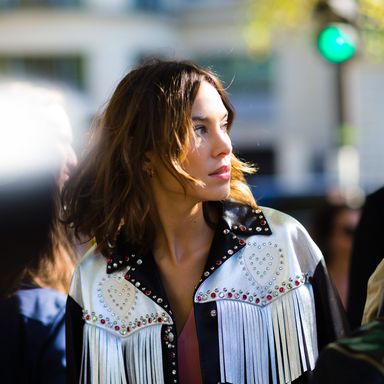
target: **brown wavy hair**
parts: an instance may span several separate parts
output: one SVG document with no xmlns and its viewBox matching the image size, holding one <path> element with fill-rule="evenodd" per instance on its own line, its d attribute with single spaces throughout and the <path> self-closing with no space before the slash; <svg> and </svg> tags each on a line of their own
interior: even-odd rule
<svg viewBox="0 0 384 384">
<path fill-rule="evenodd" d="M 228 124 L 230 128 L 234 118 L 234 111 L 223 85 L 215 74 L 190 62 L 184 61 L 160 61 L 156 60 L 138 67 L 127 74 L 120 82 L 101 116 L 95 122 L 95 130 L 88 150 L 74 173 L 64 188 L 62 197 L 65 208 L 64 222 L 74 229 L 75 234 L 96 239 L 100 251 L 107 251 L 108 243 L 113 243 L 120 228 L 124 233 L 126 240 L 149 248 L 153 243 L 155 232 L 153 200 L 147 174 L 143 170 L 147 151 L 155 151 L 163 163 L 185 189 L 187 183 L 200 182 L 184 171 L 182 164 L 186 157 L 193 130 L 191 115 L 192 106 L 201 82 L 206 81 L 217 90 L 228 112 Z M 256 207 L 256 203 L 244 177 L 244 173 L 254 173 L 254 168 L 232 155 L 231 166 L 230 199 Z"/>
</svg>

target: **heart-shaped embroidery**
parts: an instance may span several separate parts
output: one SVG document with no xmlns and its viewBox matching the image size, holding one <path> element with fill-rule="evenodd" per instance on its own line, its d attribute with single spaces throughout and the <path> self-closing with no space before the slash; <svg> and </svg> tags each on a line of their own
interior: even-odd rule
<svg viewBox="0 0 384 384">
<path fill-rule="evenodd" d="M 262 243 L 247 244 L 242 255 L 244 265 L 244 269 L 248 275 L 250 275 L 258 286 L 265 286 L 265 285 L 280 279 L 278 277 L 284 268 L 284 257 L 281 248 L 276 244 L 269 242 L 264 242 Z"/>
<path fill-rule="evenodd" d="M 109 275 L 105 280 L 103 279 L 100 289 L 104 304 L 106 305 L 107 311 L 111 313 L 111 315 L 116 317 L 116 319 L 127 319 L 134 307 L 136 302 L 136 289 L 126 280 L 122 274 L 114 273 L 116 274 Z"/>
</svg>

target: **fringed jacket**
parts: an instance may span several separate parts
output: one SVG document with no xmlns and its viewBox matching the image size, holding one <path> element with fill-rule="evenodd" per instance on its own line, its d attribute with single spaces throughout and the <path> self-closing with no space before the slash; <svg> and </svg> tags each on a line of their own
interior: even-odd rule
<svg viewBox="0 0 384 384">
<path fill-rule="evenodd" d="M 291 217 L 276 210 L 268 208 L 254 209 L 234 202 L 223 202 L 222 215 L 217 227 L 204 271 L 193 295 L 194 312 L 200 353 L 201 375 L 205 384 L 229 383 L 235 384 L 307 382 L 308 374 L 314 367 L 320 348 L 344 334 L 344 321 L 339 302 L 329 281 L 321 253 L 301 224 Z M 151 253 L 141 254 L 134 246 L 120 242 L 112 256 L 107 258 L 92 249 L 82 260 L 75 271 L 67 304 L 67 355 L 69 383 L 116 384 L 147 384 L 178 383 L 177 350 L 177 334 L 175 320 L 163 286 L 157 266 Z"/>
</svg>

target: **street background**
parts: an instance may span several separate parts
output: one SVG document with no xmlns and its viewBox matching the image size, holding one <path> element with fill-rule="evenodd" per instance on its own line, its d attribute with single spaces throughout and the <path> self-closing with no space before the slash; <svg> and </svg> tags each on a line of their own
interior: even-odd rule
<svg viewBox="0 0 384 384">
<path fill-rule="evenodd" d="M 359 9 L 350 17 L 360 26 L 357 50 L 353 58 L 340 65 L 328 62 L 318 52 L 316 38 L 323 16 L 314 11 L 319 2 L 312 0 L 84 0 L 0 0 L 0 75 L 2 79 L 21 78 L 45 83 L 52 82 L 63 89 L 74 132 L 76 150 L 80 153 L 87 139 L 88 129 L 94 116 L 105 104 L 121 77 L 135 65 L 149 58 L 191 59 L 216 71 L 226 85 L 237 114 L 232 134 L 235 151 L 243 158 L 256 164 L 260 171 L 249 180 L 259 204 L 275 206 L 292 212 L 305 220 L 305 211 L 316 205 L 319 199 L 345 199 L 349 205 L 359 205 L 365 195 L 384 185 L 384 2 L 379 0 L 331 1 L 341 13 L 348 13 L 353 2 Z"/>
</svg>

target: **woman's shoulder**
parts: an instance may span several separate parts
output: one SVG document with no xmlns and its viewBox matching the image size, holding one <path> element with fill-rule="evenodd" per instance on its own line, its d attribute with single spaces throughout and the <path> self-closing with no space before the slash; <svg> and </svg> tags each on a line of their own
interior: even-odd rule
<svg viewBox="0 0 384 384">
<path fill-rule="evenodd" d="M 307 232 L 304 226 L 299 220 L 288 214 L 277 209 L 263 206 L 258 207 L 263 213 L 271 228 L 284 228 L 288 230 L 297 230 Z"/>
<path fill-rule="evenodd" d="M 237 223 L 236 226 L 239 227 L 243 226 L 242 231 L 238 231 L 239 235 L 252 236 L 256 236 L 255 239 L 268 237 L 269 241 L 273 241 L 283 245 L 288 245 L 294 248 L 296 255 L 304 255 L 305 261 L 312 260 L 314 267 L 322 258 L 322 253 L 312 239 L 305 227 L 295 218 L 288 214 L 273 208 L 263 206 L 259 206 L 255 208 L 245 205 L 236 203 L 232 203 L 224 208 L 228 210 L 227 214 L 224 209 L 224 217 L 230 226 L 234 227 L 231 223 Z"/>
<path fill-rule="evenodd" d="M 76 266 L 72 279 L 69 291 L 69 296 L 73 299 L 80 305 L 82 305 L 82 293 L 87 285 L 88 286 L 95 276 L 105 273 L 106 267 L 106 258 L 97 249 L 97 245 L 93 245 L 84 255 L 81 259 Z"/>
<path fill-rule="evenodd" d="M 97 248 L 97 244 L 92 245 L 88 250 L 81 259 L 77 265 L 76 270 L 78 272 L 84 273 L 89 272 L 95 271 L 95 267 L 97 269 L 101 268 L 106 265 L 106 259 L 104 255 L 100 252 L 99 252 Z"/>
<path fill-rule="evenodd" d="M 231 216 L 232 220 L 245 225 L 251 221 L 255 221 L 259 218 L 265 219 L 268 223 L 272 231 L 277 228 L 282 228 L 291 229 L 295 228 L 306 231 L 305 230 L 304 226 L 296 219 L 288 214 L 273 208 L 264 206 L 251 207 L 251 206 L 236 202 L 224 202 L 224 216 Z"/>
</svg>

